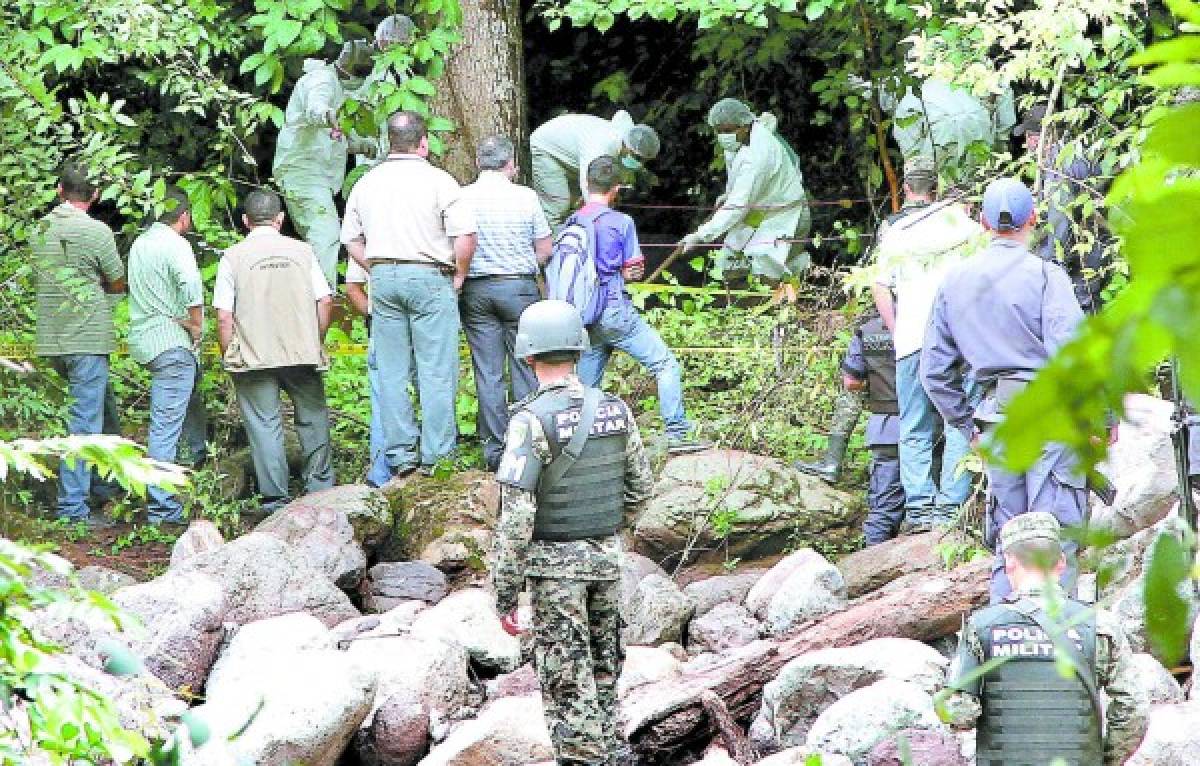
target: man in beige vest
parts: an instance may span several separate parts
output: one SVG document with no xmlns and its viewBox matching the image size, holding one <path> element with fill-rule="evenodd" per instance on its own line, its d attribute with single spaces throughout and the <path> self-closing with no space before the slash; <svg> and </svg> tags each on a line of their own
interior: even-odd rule
<svg viewBox="0 0 1200 766">
<path fill-rule="evenodd" d="M 250 232 L 245 239 L 225 252 L 218 267 L 213 303 L 218 319 L 218 335 L 225 368 L 232 376 L 249 441 L 264 511 L 274 511 L 289 501 L 288 470 L 281 413 L 281 390 L 287 391 L 295 410 L 295 425 L 304 459 L 305 492 L 333 487 L 329 419 L 321 372 L 329 367 L 323 341 L 332 313 L 331 291 L 310 244 L 280 235 L 284 217 L 280 196 L 268 190 L 255 190 L 245 198 L 243 222 Z"/>
</svg>

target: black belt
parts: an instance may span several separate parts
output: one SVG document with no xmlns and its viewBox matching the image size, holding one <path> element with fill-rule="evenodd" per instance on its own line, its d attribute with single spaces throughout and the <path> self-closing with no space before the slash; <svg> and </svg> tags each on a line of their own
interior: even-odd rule
<svg viewBox="0 0 1200 766">
<path fill-rule="evenodd" d="M 368 265 L 372 268 L 379 265 L 394 265 L 415 266 L 436 269 L 443 273 L 451 274 L 455 271 L 451 266 L 437 262 L 429 261 L 419 261 L 395 259 L 371 259 Z"/>
<path fill-rule="evenodd" d="M 529 280 L 536 279 L 537 274 L 491 274 L 485 275 L 471 276 L 467 277 L 468 281 L 481 280 Z"/>
</svg>

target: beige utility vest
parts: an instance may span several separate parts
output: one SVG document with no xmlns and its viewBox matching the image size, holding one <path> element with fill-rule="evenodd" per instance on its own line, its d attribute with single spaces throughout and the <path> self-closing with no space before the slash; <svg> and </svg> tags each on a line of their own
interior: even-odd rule
<svg viewBox="0 0 1200 766">
<path fill-rule="evenodd" d="M 322 370 L 329 367 L 328 357 L 321 342 L 312 279 L 314 254 L 311 246 L 301 241 L 277 235 L 251 237 L 228 249 L 224 255 L 230 268 L 235 288 L 234 327 L 233 337 L 223 359 L 226 371 L 239 372 L 297 366 L 312 366 Z"/>
</svg>

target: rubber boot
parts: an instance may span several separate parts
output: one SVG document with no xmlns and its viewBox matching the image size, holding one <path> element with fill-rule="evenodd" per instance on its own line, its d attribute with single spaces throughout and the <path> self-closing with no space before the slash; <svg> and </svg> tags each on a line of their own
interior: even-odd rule
<svg viewBox="0 0 1200 766">
<path fill-rule="evenodd" d="M 793 468 L 802 473 L 815 476 L 831 484 L 837 483 L 841 477 L 841 473 L 847 450 L 849 438 L 848 434 L 831 433 L 828 439 L 828 445 L 821 459 L 812 463 L 800 461 L 793 462 Z"/>
</svg>

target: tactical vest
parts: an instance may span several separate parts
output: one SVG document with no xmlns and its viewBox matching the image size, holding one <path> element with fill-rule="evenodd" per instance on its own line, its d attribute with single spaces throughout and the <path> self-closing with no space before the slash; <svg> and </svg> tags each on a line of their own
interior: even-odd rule
<svg viewBox="0 0 1200 766">
<path fill-rule="evenodd" d="M 895 415 L 899 414 L 898 398 L 896 391 L 896 368 L 895 349 L 892 336 L 881 318 L 877 317 L 863 324 L 859 330 L 868 375 L 867 408 L 871 413 Z"/>
<path fill-rule="evenodd" d="M 971 620 L 986 661 L 998 657 L 1011 657 L 985 675 L 981 695 L 982 712 L 977 731 L 977 766 L 1047 766 L 1059 758 L 1068 766 L 1100 766 L 1103 762 L 1102 727 L 1087 689 L 1077 677 L 1063 678 L 1056 667 L 1054 643 L 1032 619 L 1014 607 L 1037 608 L 1027 598 L 1015 604 L 999 604 Z M 1084 605 L 1069 601 L 1056 621 L 1068 626 L 1068 640 L 1073 640 L 1087 666 L 1086 672 L 1095 674 L 1096 632 L 1094 617 L 1079 617 L 1088 611 Z"/>
<path fill-rule="evenodd" d="M 602 395 L 591 432 L 578 459 L 553 487 L 541 479 L 536 490 L 537 506 L 533 539 L 554 542 L 567 542 L 585 539 L 609 537 L 617 533 L 623 520 L 625 456 L 629 430 L 629 411 L 617 397 Z M 575 431 L 580 418 L 582 400 L 570 398 L 567 389 L 554 389 L 535 398 L 524 407 L 540 421 L 550 447 L 552 459 L 557 459 Z"/>
</svg>

